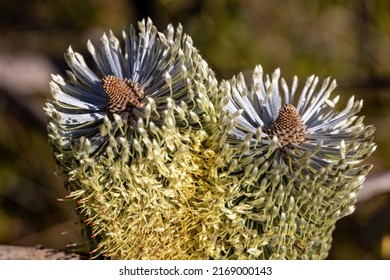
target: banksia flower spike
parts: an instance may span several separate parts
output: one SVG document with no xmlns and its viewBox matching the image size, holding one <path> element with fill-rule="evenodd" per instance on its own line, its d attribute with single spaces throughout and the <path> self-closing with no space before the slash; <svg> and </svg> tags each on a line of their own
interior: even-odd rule
<svg viewBox="0 0 390 280">
<path fill-rule="evenodd" d="M 326 79 L 318 89 L 319 77 L 312 76 L 308 78 L 301 92 L 297 92 L 298 80 L 294 77 L 292 87 L 288 87 L 284 79 L 280 79 L 280 69 L 276 70 L 271 77 L 263 75 L 261 65 L 254 69 L 251 86 L 247 86 L 241 74 L 229 81 L 222 83 L 221 90 L 230 94 L 230 99 L 225 108 L 234 118 L 227 141 L 236 151 L 236 155 L 231 158 L 230 175 L 240 182 L 231 188 L 226 204 L 227 230 L 220 236 L 215 257 L 221 256 L 229 258 L 292 259 L 320 259 L 326 257 L 331 245 L 331 235 L 337 220 L 353 212 L 357 194 L 371 166 L 358 165 L 376 149 L 373 140 L 374 127 L 363 125 L 363 117 L 356 117 L 362 106 L 362 101 L 355 101 L 353 96 L 348 102 L 346 107 L 339 112 L 336 105 L 340 97 L 330 98 L 337 82 Z"/>
<path fill-rule="evenodd" d="M 183 33 L 180 25 L 175 29 L 170 24 L 164 32 L 158 32 L 150 20 L 139 22 L 139 34 L 132 26 L 122 33 L 124 44 L 117 39 L 112 32 L 102 37 L 100 47 L 96 49 L 90 41 L 87 46 L 95 65 L 91 69 L 81 56 L 70 48 L 64 56 L 70 68 L 65 79 L 57 74 L 49 86 L 54 99 L 47 103 L 45 110 L 49 120 L 48 131 L 54 154 L 70 192 L 69 198 L 77 200 L 79 213 L 83 221 L 90 226 L 92 238 L 96 240 L 97 246 L 91 255 L 96 256 L 101 254 L 107 257 L 123 259 L 156 258 L 201 258 L 195 238 L 197 234 L 196 224 L 189 199 L 194 196 L 196 185 L 194 178 L 204 173 L 206 169 L 202 145 L 213 133 L 217 116 L 210 97 L 217 89 L 217 82 L 212 71 L 193 46 L 191 38 Z"/>
</svg>

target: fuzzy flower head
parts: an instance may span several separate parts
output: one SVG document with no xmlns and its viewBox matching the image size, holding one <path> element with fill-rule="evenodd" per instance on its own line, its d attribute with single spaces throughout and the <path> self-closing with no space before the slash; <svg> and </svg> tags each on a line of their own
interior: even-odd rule
<svg viewBox="0 0 390 280">
<path fill-rule="evenodd" d="M 365 127 L 362 122 L 364 118 L 355 116 L 361 109 L 363 101 L 354 101 L 354 97 L 350 98 L 345 109 L 338 113 L 336 106 L 340 96 L 331 99 L 330 95 L 336 86 L 336 82 L 326 79 L 318 90 L 319 79 L 314 75 L 308 78 L 301 93 L 297 93 L 298 81 L 296 76 L 290 89 L 284 79 L 280 79 L 280 69 L 276 69 L 271 78 L 267 76 L 263 81 L 263 72 L 261 66 L 257 66 L 254 71 L 252 88 L 248 89 L 241 75 L 233 80 L 228 86 L 231 87 L 231 98 L 225 109 L 234 114 L 240 114 L 236 119 L 236 124 L 231 133 L 232 142 L 243 140 L 249 149 L 246 154 L 260 157 L 267 151 L 257 150 L 261 146 L 267 145 L 276 151 L 273 157 L 276 163 L 283 163 L 287 164 L 306 152 L 319 150 L 317 154 L 311 158 L 312 168 L 320 168 L 328 164 L 335 164 L 341 159 L 349 163 L 359 163 L 371 153 L 374 146 L 371 142 L 374 130 L 372 126 Z M 280 91 L 279 81 L 282 87 Z"/>
<path fill-rule="evenodd" d="M 373 140 L 374 127 L 363 125 L 363 117 L 356 117 L 362 106 L 362 101 L 355 101 L 352 96 L 343 110 L 339 111 L 336 105 L 340 97 L 331 98 L 331 94 L 337 83 L 328 78 L 318 88 L 319 78 L 314 76 L 308 78 L 301 92 L 297 92 L 298 80 L 295 76 L 291 88 L 280 76 L 280 69 L 276 70 L 271 77 L 263 75 L 262 66 L 257 66 L 254 71 L 251 85 L 247 87 L 242 74 L 222 84 L 222 91 L 227 92 L 230 97 L 224 109 L 232 116 L 232 121 L 225 124 L 229 131 L 227 142 L 238 151 L 233 157 L 229 169 L 232 177 L 239 181 L 236 187 L 231 189 L 227 204 L 227 216 L 235 231 L 228 234 L 229 239 L 222 242 L 221 248 L 225 248 L 219 254 L 235 257 L 262 258 L 324 258 L 330 247 L 331 233 L 337 220 L 353 212 L 357 194 L 370 167 L 358 165 L 376 149 Z M 246 242 L 244 247 L 240 242 Z"/>
<path fill-rule="evenodd" d="M 139 33 L 132 26 L 122 32 L 123 44 L 111 32 L 101 38 L 101 45 L 96 48 L 88 41 L 88 49 L 95 63 L 90 68 L 81 55 L 69 48 L 64 57 L 70 68 L 65 79 L 56 74 L 50 84 L 52 99 L 47 104 L 45 110 L 49 120 L 48 133 L 58 165 L 65 178 L 69 194 L 67 198 L 77 201 L 77 209 L 81 219 L 86 225 L 87 234 L 92 246 L 87 249 L 93 257 L 100 255 L 116 259 L 167 259 L 204 258 L 205 254 L 198 241 L 201 219 L 196 214 L 191 201 L 196 199 L 196 194 L 202 181 L 195 180 L 210 169 L 206 162 L 208 155 L 202 144 L 216 135 L 217 117 L 218 113 L 213 103 L 213 93 L 219 90 L 214 74 L 193 46 L 191 38 L 183 33 L 180 25 L 175 30 L 170 24 L 162 34 L 148 20 L 138 23 Z"/>
<path fill-rule="evenodd" d="M 181 25 L 175 30 L 170 24 L 163 33 L 159 32 L 149 19 L 138 23 L 139 33 L 132 26 L 122 32 L 123 44 L 111 32 L 101 38 L 101 44 L 97 49 L 89 40 L 88 49 L 95 64 L 92 68 L 86 64 L 82 56 L 69 48 L 65 55 L 66 61 L 70 68 L 65 79 L 58 75 L 54 75 L 49 87 L 54 99 L 47 104 L 45 109 L 49 119 L 49 134 L 55 150 L 56 156 L 65 166 L 69 165 L 66 160 L 75 155 L 75 150 L 86 150 L 89 154 L 98 155 L 104 152 L 110 141 L 110 136 L 124 135 L 131 147 L 139 151 L 148 140 L 142 141 L 138 136 L 162 133 L 159 129 L 163 127 L 177 127 L 200 126 L 200 106 L 195 101 L 201 94 L 204 102 L 206 94 L 203 80 L 211 72 L 192 45 L 191 37 L 183 35 Z"/>
</svg>

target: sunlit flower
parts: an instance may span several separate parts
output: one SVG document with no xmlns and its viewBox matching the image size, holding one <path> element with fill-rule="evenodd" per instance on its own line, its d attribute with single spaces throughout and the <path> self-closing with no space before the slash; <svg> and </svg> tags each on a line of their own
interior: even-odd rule
<svg viewBox="0 0 390 280">
<path fill-rule="evenodd" d="M 363 125 L 363 117 L 356 117 L 362 106 L 362 101 L 355 101 L 352 96 L 343 110 L 339 111 L 336 105 L 340 97 L 330 98 L 337 82 L 327 79 L 317 88 L 319 78 L 314 76 L 308 78 L 301 92 L 297 92 L 298 80 L 294 77 L 291 89 L 284 80 L 280 78 L 280 69 L 276 70 L 271 76 L 263 77 L 262 66 L 257 66 L 254 71 L 251 85 L 247 87 L 242 74 L 222 84 L 221 88 L 230 94 L 230 99 L 225 108 L 233 117 L 228 141 L 237 151 L 229 167 L 232 176 L 241 182 L 236 188 L 232 188 L 227 204 L 227 217 L 231 217 L 231 226 L 235 230 L 220 237 L 225 249 L 219 253 L 226 256 L 264 258 L 325 258 L 330 247 L 331 233 L 337 220 L 353 212 L 357 194 L 370 167 L 358 165 L 376 149 L 373 140 L 374 127 Z"/>
<path fill-rule="evenodd" d="M 65 58 L 70 68 L 65 79 L 58 75 L 54 76 L 50 88 L 53 98 L 45 108 L 49 121 L 49 138 L 54 148 L 54 154 L 69 191 L 67 198 L 77 201 L 77 209 L 81 219 L 87 226 L 88 242 L 92 242 L 88 249 L 92 257 L 103 256 L 118 259 L 166 258 L 175 259 L 204 258 L 205 254 L 197 240 L 201 229 L 202 217 L 196 214 L 192 201 L 198 201 L 197 193 L 210 188 L 208 183 L 200 183 L 194 178 L 202 178 L 211 168 L 206 164 L 214 158 L 208 159 L 215 151 L 204 147 L 203 143 L 207 142 L 206 147 L 211 146 L 214 138 L 218 138 L 217 115 L 213 94 L 218 92 L 218 84 L 212 71 L 193 46 L 191 38 L 182 34 L 182 26 L 175 30 L 170 24 L 164 33 L 158 32 L 149 20 L 140 22 L 138 35 L 132 26 L 123 32 L 124 45 L 112 33 L 103 36 L 101 46 L 96 49 L 89 41 L 88 48 L 95 64 L 90 68 L 81 56 L 68 48 Z"/>
<path fill-rule="evenodd" d="M 158 32 L 150 20 L 139 22 L 139 34 L 132 26 L 122 32 L 123 44 L 111 32 L 101 38 L 101 45 L 97 49 L 89 40 L 88 49 L 95 63 L 92 67 L 88 66 L 81 55 L 69 48 L 65 55 L 66 61 L 70 68 L 65 79 L 55 74 L 49 86 L 54 99 L 47 104 L 46 111 L 49 118 L 49 132 L 57 157 L 61 157 L 62 162 L 74 155 L 75 151 L 87 141 L 89 153 L 93 155 L 103 153 L 108 144 L 110 135 L 124 134 L 121 127 L 126 129 L 126 137 L 131 146 L 139 149 L 140 141 L 132 141 L 139 135 L 148 134 L 148 126 L 155 132 L 162 126 L 187 127 L 192 124 L 196 128 L 201 120 L 199 107 L 196 101 L 201 91 L 196 87 L 203 86 L 203 80 L 210 72 L 206 63 L 202 60 L 193 46 L 191 38 L 183 34 L 181 25 L 175 30 L 170 24 L 163 33 Z"/>
<path fill-rule="evenodd" d="M 326 78 L 318 91 L 317 86 L 319 81 L 318 77 L 312 76 L 308 78 L 301 93 L 297 93 L 298 79 L 294 77 L 293 84 L 290 89 L 283 78 L 279 82 L 280 74 L 279 68 L 274 72 L 271 79 L 267 76 L 263 82 L 263 74 L 261 66 L 257 66 L 253 74 L 253 81 L 252 88 L 248 89 L 241 75 L 233 79 L 229 86 L 231 86 L 231 98 L 226 108 L 229 112 L 234 113 L 240 110 L 240 115 L 236 119 L 236 125 L 232 130 L 230 138 L 240 140 L 250 140 L 245 142 L 248 148 L 245 154 L 255 157 L 261 157 L 268 153 L 271 146 L 275 151 L 271 156 L 276 164 L 295 164 L 294 160 L 306 152 L 317 151 L 311 158 L 310 166 L 316 170 L 328 164 L 337 164 L 342 158 L 347 163 L 358 163 L 371 153 L 374 146 L 371 142 L 374 129 L 371 125 L 366 127 L 362 124 L 363 117 L 359 118 L 355 116 L 361 109 L 363 101 L 354 101 L 354 97 L 350 98 L 345 109 L 338 113 L 336 106 L 340 96 L 330 99 L 331 92 L 336 88 L 336 82 Z M 266 149 L 262 149 L 261 146 L 270 146 Z M 278 87 L 281 82 L 282 92 Z M 291 169 L 300 167 L 295 165 Z"/>
</svg>

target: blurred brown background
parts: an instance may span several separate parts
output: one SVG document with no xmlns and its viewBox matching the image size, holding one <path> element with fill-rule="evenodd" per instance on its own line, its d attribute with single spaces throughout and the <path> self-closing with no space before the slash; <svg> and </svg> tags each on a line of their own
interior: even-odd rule
<svg viewBox="0 0 390 280">
<path fill-rule="evenodd" d="M 67 69 L 62 55 L 69 45 L 89 59 L 86 48 L 87 38 L 97 43 L 102 33 L 111 29 L 120 37 L 121 28 L 149 16 L 161 31 L 169 23 L 182 23 L 185 32 L 192 36 L 195 45 L 216 72 L 219 79 L 227 79 L 240 71 L 249 74 L 256 64 L 261 64 L 268 74 L 279 66 L 286 81 L 291 81 L 293 75 L 298 75 L 301 86 L 308 75 L 315 74 L 323 78 L 330 76 L 337 78 L 338 84 L 335 94 L 340 94 L 343 103 L 352 95 L 365 100 L 362 114 L 366 115 L 365 123 L 377 126 L 376 139 L 379 148 L 367 162 L 375 165 L 368 179 L 373 187 L 378 186 L 376 179 L 390 169 L 390 104 L 390 0 L 327 1 L 323 0 L 264 0 L 132 0 L 56 0 L 0 0 L 0 244 L 33 245 L 41 244 L 48 247 L 65 248 L 67 244 L 80 241 L 79 227 L 72 202 L 57 201 L 66 195 L 61 179 L 54 175 L 55 166 L 46 137 L 46 121 L 42 108 L 49 95 L 48 88 L 51 73 L 63 73 Z M 354 214 L 338 222 L 329 259 L 390 259 L 390 193 L 386 191 L 358 203 Z M 385 178 L 384 187 L 390 184 Z"/>
</svg>

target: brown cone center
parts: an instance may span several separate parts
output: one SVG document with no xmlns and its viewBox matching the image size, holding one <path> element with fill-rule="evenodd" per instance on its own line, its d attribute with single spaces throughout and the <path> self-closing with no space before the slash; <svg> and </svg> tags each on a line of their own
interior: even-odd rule
<svg viewBox="0 0 390 280">
<path fill-rule="evenodd" d="M 301 144 L 305 140 L 304 136 L 307 131 L 307 126 L 303 122 L 296 108 L 291 104 L 284 104 L 279 111 L 278 117 L 269 129 L 271 137 L 276 136 L 279 140 L 283 148 L 284 147 L 293 144 Z"/>
<path fill-rule="evenodd" d="M 108 104 L 108 109 L 111 114 L 120 114 L 125 111 L 131 112 L 134 107 L 143 107 L 145 103 L 140 103 L 145 96 L 143 91 L 140 87 L 138 83 L 135 83 L 128 79 L 122 79 L 112 75 L 103 77 L 102 81 L 102 85 L 105 92 L 107 96 Z"/>
</svg>

